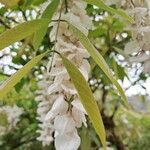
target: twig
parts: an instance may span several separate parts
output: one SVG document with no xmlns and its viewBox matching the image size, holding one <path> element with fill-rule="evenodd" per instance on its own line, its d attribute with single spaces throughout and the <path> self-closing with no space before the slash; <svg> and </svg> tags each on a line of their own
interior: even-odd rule
<svg viewBox="0 0 150 150">
<path fill-rule="evenodd" d="M 69 1 L 65 0 L 65 10 L 66 8 L 65 13 L 69 12 L 68 11 L 68 2 Z"/>
</svg>

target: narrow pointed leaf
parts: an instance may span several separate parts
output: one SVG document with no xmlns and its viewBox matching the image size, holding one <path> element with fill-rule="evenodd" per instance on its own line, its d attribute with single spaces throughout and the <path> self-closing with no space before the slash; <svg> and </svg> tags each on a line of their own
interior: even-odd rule
<svg viewBox="0 0 150 150">
<path fill-rule="evenodd" d="M 89 133 L 90 132 L 86 129 L 88 128 L 82 127 L 81 136 L 81 150 L 91 150 L 91 141 Z M 92 140 L 93 140 L 93 139 L 92 138 Z"/>
<path fill-rule="evenodd" d="M 71 63 L 68 59 L 63 56 L 61 56 L 64 64 L 72 80 L 77 91 L 81 101 L 86 111 L 87 112 L 90 119 L 96 131 L 99 136 L 103 146 L 105 149 L 106 143 L 106 138 L 105 131 L 102 119 L 96 101 L 90 88 L 88 84 L 81 73 L 72 62 Z"/>
<path fill-rule="evenodd" d="M 95 48 L 91 43 L 89 39 L 76 27 L 70 23 L 71 30 L 72 30 L 75 36 L 79 39 L 81 43 L 89 53 L 90 55 L 96 63 L 103 71 L 106 75 L 112 82 L 115 85 L 119 92 L 122 97 L 124 103 L 128 108 L 129 106 L 129 105 L 125 94 L 122 88 L 115 78 L 114 77 L 110 69 L 109 68 L 109 67 L 102 56 Z"/>
<path fill-rule="evenodd" d="M 43 26 L 45 26 L 46 22 L 47 24 L 47 19 L 38 19 L 40 20 L 36 20 L 30 21 L 20 24 L 13 28 L 8 30 L 1 34 L 0 35 L 0 50 L 1 50 L 6 47 L 7 47 L 12 44 L 25 38 L 29 36 L 34 33 Z"/>
<path fill-rule="evenodd" d="M 39 55 L 33 58 L 23 67 L 9 78 L 5 81 L 4 82 L 0 87 L 0 98 L 3 98 L 9 91 L 10 93 L 10 90 L 24 77 L 37 63 L 49 52 L 45 52 L 45 53 Z"/>
<path fill-rule="evenodd" d="M 40 45 L 43 39 L 46 34 L 48 26 L 50 23 L 53 16 L 57 9 L 60 2 L 60 0 L 53 0 L 47 7 L 43 13 L 42 17 L 40 18 L 44 19 L 48 19 L 47 24 L 44 25 L 46 26 L 44 26 L 35 33 L 33 40 L 33 45 L 35 50 L 38 49 L 38 48 Z"/>
<path fill-rule="evenodd" d="M 115 9 L 106 5 L 103 0 L 83 0 L 89 4 L 94 5 L 109 12 L 113 14 L 116 14 L 122 17 L 127 20 L 131 23 L 134 23 L 134 19 L 133 21 L 132 17 L 128 16 L 123 10 L 119 9 Z"/>
</svg>

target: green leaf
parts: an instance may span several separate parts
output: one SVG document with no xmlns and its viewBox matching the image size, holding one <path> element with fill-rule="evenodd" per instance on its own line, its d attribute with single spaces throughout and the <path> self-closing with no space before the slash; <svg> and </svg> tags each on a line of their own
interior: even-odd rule
<svg viewBox="0 0 150 150">
<path fill-rule="evenodd" d="M 89 53 L 90 55 L 96 63 L 103 71 L 106 75 L 112 82 L 117 88 L 119 92 L 123 99 L 124 104 L 128 107 L 129 107 L 128 101 L 124 92 L 122 88 L 115 78 L 114 78 L 112 73 L 110 69 L 109 68 L 109 67 L 102 56 L 95 48 L 91 43 L 89 39 L 76 27 L 70 23 L 69 23 L 72 30 L 74 34 L 80 41 L 85 48 Z"/>
<path fill-rule="evenodd" d="M 1 50 L 6 47 L 10 45 L 27 37 L 34 33 L 40 28 L 43 26 L 45 26 L 46 23 L 47 25 L 47 19 L 40 19 L 38 20 L 30 21 L 20 24 L 13 28 L 6 31 L 1 34 L 0 35 L 0 50 Z"/>
<path fill-rule="evenodd" d="M 81 73 L 72 62 L 71 62 L 66 58 L 63 56 L 61 56 L 63 61 L 64 65 L 66 68 L 72 80 L 77 91 L 81 101 L 92 123 L 96 131 L 99 136 L 101 141 L 104 148 L 106 147 L 106 136 L 104 127 L 102 119 L 96 101 L 90 88 L 88 84 Z"/>
<path fill-rule="evenodd" d="M 91 148 L 91 142 L 89 132 L 90 131 L 86 130 L 88 129 L 83 126 L 82 128 L 81 135 L 81 147 L 80 145 L 81 149 L 82 150 L 90 150 Z"/>
<path fill-rule="evenodd" d="M 0 3 L 4 4 L 5 6 L 9 8 L 10 7 L 14 6 L 18 4 L 20 0 L 0 0 Z"/>
<path fill-rule="evenodd" d="M 41 4 L 45 2 L 45 0 L 33 0 L 32 4 L 35 5 L 39 6 Z"/>
<path fill-rule="evenodd" d="M 114 71 L 116 76 L 117 76 L 117 79 L 119 79 L 123 81 L 125 76 L 126 77 L 128 78 L 126 72 L 125 73 L 125 68 L 124 68 L 117 63 L 115 59 L 112 59 L 112 67 Z"/>
<path fill-rule="evenodd" d="M 5 81 L 4 82 L 0 87 L 0 98 L 3 98 L 16 84 L 30 71 L 43 57 L 49 52 L 45 52 L 45 53 L 39 55 L 33 58 L 32 57 L 32 61 L 31 59 L 27 64 L 14 74 Z"/>
<path fill-rule="evenodd" d="M 109 12 L 113 14 L 116 14 L 121 16 L 127 20 L 131 23 L 134 23 L 134 19 L 133 21 L 132 17 L 128 16 L 123 10 L 119 9 L 115 9 L 111 7 L 109 7 L 102 1 L 104 0 L 83 0 L 89 4 L 94 5 Z"/>
<path fill-rule="evenodd" d="M 44 25 L 46 26 L 44 26 L 35 33 L 33 40 L 33 45 L 35 50 L 38 49 L 38 48 L 40 45 L 43 39 L 46 34 L 49 23 L 50 24 L 52 17 L 56 11 L 60 2 L 60 0 L 53 0 L 48 6 L 45 11 L 44 10 L 42 17 L 40 18 L 44 19 L 48 19 L 47 24 Z"/>
</svg>

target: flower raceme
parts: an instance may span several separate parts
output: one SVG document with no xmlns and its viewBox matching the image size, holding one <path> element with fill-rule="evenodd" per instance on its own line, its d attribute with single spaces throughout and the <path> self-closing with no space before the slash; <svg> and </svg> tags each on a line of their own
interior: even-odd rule
<svg viewBox="0 0 150 150">
<path fill-rule="evenodd" d="M 131 31 L 132 35 L 132 40 L 128 43 L 125 46 L 125 53 L 129 55 L 135 54 L 136 53 L 137 55 L 129 58 L 131 59 L 128 59 L 132 62 L 144 62 L 144 72 L 150 72 L 150 64 L 149 66 L 150 60 L 150 52 L 149 54 L 150 48 L 150 0 L 138 1 L 135 0 L 131 3 L 128 2 L 124 3 L 124 7 L 130 15 L 134 18 L 135 22 L 135 24 L 126 28 L 127 30 Z"/>
<path fill-rule="evenodd" d="M 136 56 L 130 57 L 129 60 L 131 62 L 143 62 L 144 64 L 143 68 L 145 73 L 150 73 L 150 64 L 149 66 L 150 60 L 150 52 L 149 54 L 150 48 L 150 1 L 148 0 L 134 0 L 130 1 L 122 0 L 123 1 L 115 0 L 113 1 L 105 0 L 105 3 L 109 5 L 113 5 L 114 4 L 118 6 L 119 7 L 121 6 L 128 14 L 134 18 L 134 24 L 127 26 L 125 30 L 130 31 L 131 31 L 132 35 L 132 39 L 126 44 L 124 49 L 126 54 L 129 55 L 136 54 Z"/>
<path fill-rule="evenodd" d="M 37 110 L 40 130 L 38 132 L 40 133 L 40 137 L 38 137 L 38 140 L 42 141 L 43 145 L 49 145 L 54 139 L 55 143 L 56 150 L 76 150 L 79 146 L 81 141 L 76 128 L 80 128 L 83 124 L 87 127 L 86 120 L 86 112 L 81 103 L 77 94 L 77 92 L 67 72 L 59 55 L 55 54 L 50 59 L 47 68 L 48 72 L 43 73 L 43 80 L 39 82 L 40 91 L 39 89 L 38 94 L 35 100 L 39 102 Z M 83 47 L 79 41 L 68 28 L 68 23 L 59 21 L 61 22 L 51 23 L 52 29 L 50 33 L 50 41 L 55 43 L 54 49 L 62 54 L 75 64 L 77 68 L 81 71 L 86 80 L 88 80 L 88 75 L 90 70 L 90 66 L 88 61 L 89 55 Z M 89 28 L 91 28 L 92 22 L 86 13 L 85 9 L 86 7 L 86 3 L 82 1 L 78 0 L 73 0 L 69 1 L 67 7 L 68 11 L 66 12 L 63 2 L 60 5 L 58 12 L 55 14 L 54 19 L 57 20 L 61 17 L 61 19 L 67 19 L 77 24 L 80 24 L 82 32 L 84 32 L 87 36 Z M 45 9 L 48 4 L 49 4 L 50 0 L 42 5 L 42 8 Z M 55 133 L 53 138 L 52 133 Z"/>
<path fill-rule="evenodd" d="M 20 120 L 20 117 L 24 112 L 23 108 L 19 107 L 16 105 L 11 106 L 5 105 L 7 106 L 2 106 L 0 109 L 0 121 L 1 119 L 0 124 L 0 135 L 3 135 L 7 133 L 12 129 L 16 128 L 17 124 Z"/>
</svg>

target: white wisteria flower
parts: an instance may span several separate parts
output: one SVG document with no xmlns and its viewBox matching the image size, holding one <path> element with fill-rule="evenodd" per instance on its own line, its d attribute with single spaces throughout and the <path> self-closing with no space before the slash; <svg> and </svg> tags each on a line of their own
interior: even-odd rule
<svg viewBox="0 0 150 150">
<path fill-rule="evenodd" d="M 20 117 L 24 112 L 23 108 L 16 106 L 18 105 L 8 106 L 7 105 L 5 106 L 0 107 L 0 113 L 1 117 L 6 117 L 4 118 L 1 118 L 0 127 L 0 135 L 2 135 L 8 133 L 11 129 L 16 128 L 17 124 L 20 120 Z M 3 119 L 6 121 L 3 123 Z M 4 126 L 2 125 L 5 124 Z"/>
<path fill-rule="evenodd" d="M 38 120 L 40 121 L 39 125 L 40 129 L 37 131 L 40 133 L 40 137 L 38 137 L 38 140 L 42 141 L 43 145 L 49 145 L 51 141 L 55 140 L 55 146 L 57 150 L 77 150 L 80 144 L 80 138 L 76 129 L 79 128 L 83 125 L 87 126 L 86 121 L 86 114 L 87 114 L 80 101 L 75 88 L 67 72 L 59 55 L 55 54 L 50 59 L 47 65 L 48 72 L 43 74 L 43 80 L 39 83 L 40 90 L 38 91 L 38 95 L 36 99 L 39 103 L 37 111 L 38 115 Z M 55 42 L 54 50 L 55 50 L 62 54 L 66 57 L 72 62 L 73 62 L 83 75 L 88 82 L 90 69 L 90 65 L 88 61 L 89 55 L 80 42 L 73 34 L 69 29 L 69 25 L 65 22 L 61 21 L 59 23 L 55 22 L 51 23 L 52 29 L 49 36 L 51 42 Z M 54 20 L 58 20 L 61 10 L 61 18 L 62 20 L 66 19 L 78 26 L 81 31 L 86 35 L 88 35 L 88 30 L 92 27 L 92 22 L 90 18 L 86 13 L 85 7 L 86 9 L 87 4 L 81 0 L 69 0 L 67 7 L 68 11 L 66 13 L 65 7 L 59 6 L 58 11 L 53 18 Z M 50 1 L 49 1 L 42 5 L 43 11 Z M 53 131 L 55 134 L 54 138 L 52 135 Z M 61 5 L 63 4 L 61 0 Z"/>
<path fill-rule="evenodd" d="M 139 43 L 140 47 L 144 50 L 149 50 L 149 46 L 148 46 L 150 43 L 150 21 L 149 6 L 149 2 L 147 0 L 141 1 L 139 1 L 133 0 L 132 3 L 130 3 L 126 2 L 125 6 L 126 6 L 125 8 L 128 14 L 129 14 L 133 17 L 135 22 L 134 21 L 134 25 L 127 27 L 127 29 L 132 31 L 132 35 L 134 42 L 135 42 Z M 134 9 L 132 5 L 134 4 Z"/>
<path fill-rule="evenodd" d="M 132 40 L 125 45 L 125 49 L 124 49 L 126 54 L 130 56 L 129 60 L 131 62 L 140 62 L 144 64 L 143 67 L 144 72 L 146 72 L 150 73 L 150 69 L 149 65 L 150 61 L 150 52 L 149 54 L 150 48 L 150 13 L 149 9 L 150 7 L 150 3 L 148 0 L 140 1 L 133 0 L 132 3 L 126 2 L 124 7 L 129 14 L 133 17 L 135 21 L 133 25 L 128 26 L 126 29 L 132 32 Z"/>
</svg>

